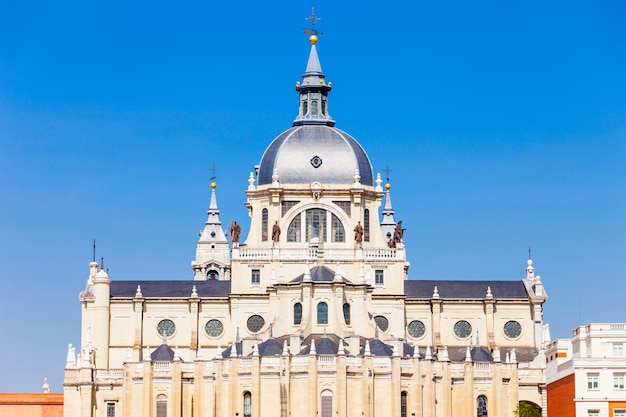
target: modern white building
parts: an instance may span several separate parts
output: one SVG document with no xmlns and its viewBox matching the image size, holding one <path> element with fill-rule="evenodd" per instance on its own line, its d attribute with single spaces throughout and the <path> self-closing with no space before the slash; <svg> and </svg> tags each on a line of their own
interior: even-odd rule
<svg viewBox="0 0 626 417">
<path fill-rule="evenodd" d="M 405 416 L 508 417 L 522 400 L 544 408 L 545 401 L 543 304 L 548 297 L 531 261 L 520 267 L 520 276 L 490 281 L 411 280 L 401 224 L 394 217 L 390 187 L 373 170 L 367 153 L 355 138 L 337 128 L 330 114 L 329 94 L 332 87 L 326 80 L 318 56 L 316 35 L 311 35 L 309 59 L 302 80 L 296 84 L 298 114 L 291 127 L 271 140 L 254 171 L 242 170 L 242 179 L 249 181 L 242 203 L 248 208 L 250 224 L 248 237 L 240 237 L 237 224 L 221 223 L 216 184 L 211 184 L 208 214 L 188 276 L 176 281 L 118 281 L 95 262 L 91 263 L 84 291 L 80 293 L 82 335 L 79 347 L 69 346 L 64 381 L 65 417 L 96 417 L 143 416 L 169 417 L 276 416 L 342 417 Z"/>
<path fill-rule="evenodd" d="M 626 323 L 593 323 L 575 328 L 571 339 L 559 339 L 549 344 L 546 351 L 547 361 L 546 375 L 548 386 L 548 414 L 566 417 L 626 417 L 626 356 L 624 352 L 626 344 Z"/>
</svg>

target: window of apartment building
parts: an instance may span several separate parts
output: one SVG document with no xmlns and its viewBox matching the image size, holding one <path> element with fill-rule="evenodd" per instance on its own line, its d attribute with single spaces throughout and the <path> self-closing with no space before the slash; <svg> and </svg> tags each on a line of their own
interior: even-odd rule
<svg viewBox="0 0 626 417">
<path fill-rule="evenodd" d="M 587 413 L 587 417 L 599 417 L 599 410 L 588 410 Z"/>
<path fill-rule="evenodd" d="M 624 355 L 624 350 L 623 343 L 612 343 L 612 349 L 613 357 L 623 357 Z"/>
<path fill-rule="evenodd" d="M 251 284 L 254 285 L 260 285 L 260 270 L 258 269 L 252 269 L 251 272 Z"/>
<path fill-rule="evenodd" d="M 156 404 L 156 417 L 167 417 L 167 397 L 162 394 L 157 397 Z"/>
<path fill-rule="evenodd" d="M 588 373 L 587 376 L 587 387 L 590 391 L 591 390 L 599 389 L 599 374 L 597 373 Z"/>
<path fill-rule="evenodd" d="M 625 374 L 623 373 L 613 373 L 613 388 L 616 389 L 624 389 L 625 387 Z"/>
<path fill-rule="evenodd" d="M 251 393 L 247 391 L 244 393 L 243 404 L 243 416 L 246 417 L 251 417 L 252 413 L 251 412 Z"/>
<path fill-rule="evenodd" d="M 115 417 L 115 403 L 113 402 L 108 402 L 106 405 L 106 417 Z"/>
<path fill-rule="evenodd" d="M 378 285 L 384 285 L 384 271 L 382 270 L 375 270 L 375 284 Z"/>
</svg>

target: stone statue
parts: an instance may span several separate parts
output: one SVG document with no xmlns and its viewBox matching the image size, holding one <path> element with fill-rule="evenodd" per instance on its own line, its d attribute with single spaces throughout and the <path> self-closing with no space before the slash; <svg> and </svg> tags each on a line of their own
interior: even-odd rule
<svg viewBox="0 0 626 417">
<path fill-rule="evenodd" d="M 278 243 L 280 238 L 281 230 L 277 220 L 272 228 L 272 240 L 274 243 Z"/>
<path fill-rule="evenodd" d="M 364 230 L 359 220 L 358 222 L 354 229 L 355 234 L 354 239 L 356 243 L 357 247 L 362 247 L 362 245 Z"/>
<path fill-rule="evenodd" d="M 239 238 L 241 231 L 241 227 L 237 224 L 235 220 L 233 220 L 231 224 L 230 230 L 232 242 L 234 243 L 238 243 L 239 242 Z"/>
<path fill-rule="evenodd" d="M 403 236 L 405 229 L 402 228 L 402 221 L 398 221 L 398 223 L 394 231 L 394 233 L 391 239 L 389 240 L 388 245 L 391 248 L 395 248 L 397 244 L 401 242 L 403 238 Z"/>
</svg>

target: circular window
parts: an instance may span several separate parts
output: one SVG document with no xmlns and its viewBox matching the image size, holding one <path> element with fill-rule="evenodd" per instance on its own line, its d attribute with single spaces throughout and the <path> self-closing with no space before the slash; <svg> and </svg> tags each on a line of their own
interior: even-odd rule
<svg viewBox="0 0 626 417">
<path fill-rule="evenodd" d="M 223 331 L 223 326 L 222 322 L 216 319 L 212 319 L 207 322 L 205 326 L 205 331 L 209 337 L 215 338 L 221 335 Z"/>
<path fill-rule="evenodd" d="M 167 337 L 171 337 L 174 334 L 176 327 L 173 321 L 169 319 L 164 319 L 159 322 L 157 326 L 157 330 L 159 335 Z"/>
<path fill-rule="evenodd" d="M 249 331 L 255 333 L 259 331 L 264 326 L 265 322 L 265 321 L 262 316 L 257 315 L 253 315 L 248 318 L 247 323 L 247 327 Z"/>
<path fill-rule="evenodd" d="M 388 320 L 383 316 L 375 316 L 374 319 L 376 324 L 378 328 L 384 332 L 385 331 L 387 331 L 389 324 Z"/>
<path fill-rule="evenodd" d="M 419 320 L 412 320 L 407 327 L 407 330 L 410 336 L 415 338 L 419 338 L 425 335 L 425 326 L 423 322 Z"/>
<path fill-rule="evenodd" d="M 470 323 L 464 320 L 459 320 L 461 321 L 456 322 L 454 326 L 454 332 L 457 337 L 460 338 L 464 339 L 470 336 L 472 331 L 472 327 Z"/>
<path fill-rule="evenodd" d="M 511 339 L 513 339 L 518 338 L 521 334 L 521 326 L 519 322 L 512 320 L 507 322 L 506 322 L 503 328 L 505 336 Z"/>
</svg>

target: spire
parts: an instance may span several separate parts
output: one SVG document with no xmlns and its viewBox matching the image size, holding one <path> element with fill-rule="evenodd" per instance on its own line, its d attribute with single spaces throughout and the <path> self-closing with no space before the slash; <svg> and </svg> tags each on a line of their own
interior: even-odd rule
<svg viewBox="0 0 626 417">
<path fill-rule="evenodd" d="M 196 280 L 206 280 L 211 268 L 206 265 L 213 263 L 219 265 L 227 265 L 230 261 L 230 250 L 228 242 L 219 217 L 220 211 L 218 207 L 216 196 L 216 189 L 217 185 L 213 180 L 210 185 L 211 189 L 211 194 L 209 207 L 207 211 L 207 218 L 204 228 L 200 233 L 200 237 L 197 243 L 196 254 L 196 259 L 192 262 L 192 266 Z M 227 277 L 220 276 L 219 279 L 227 279 Z"/>
<path fill-rule="evenodd" d="M 314 23 L 321 19 L 316 17 L 313 10 L 311 18 L 307 18 L 311 23 L 313 27 L 310 29 L 305 29 L 305 33 L 310 34 L 309 40 L 311 47 L 307 63 L 305 72 L 302 76 L 302 82 L 296 82 L 296 89 L 300 94 L 299 110 L 298 115 L 294 121 L 292 126 L 308 125 L 315 124 L 320 125 L 334 126 L 335 122 L 328 113 L 328 94 L 332 87 L 330 82 L 326 85 L 325 78 L 325 74 L 323 74 L 316 46 L 320 32 L 314 29 Z"/>
<path fill-rule="evenodd" d="M 385 205 L 382 211 L 381 230 L 386 241 L 389 242 L 393 236 L 396 227 L 396 223 L 394 217 L 394 212 L 391 201 L 390 190 L 391 186 L 389 182 L 387 182 L 384 187 L 385 189 Z M 392 171 L 388 168 L 386 168 L 387 173 L 388 172 Z"/>
</svg>

